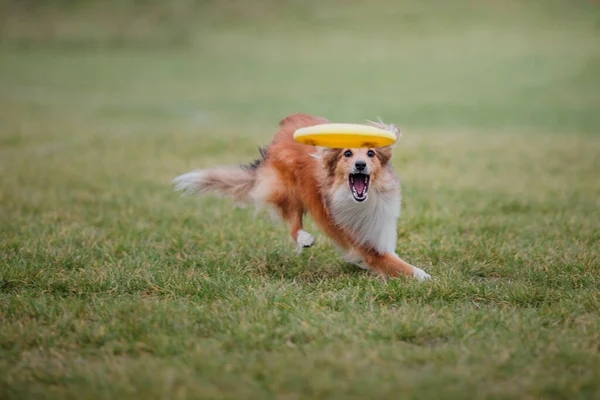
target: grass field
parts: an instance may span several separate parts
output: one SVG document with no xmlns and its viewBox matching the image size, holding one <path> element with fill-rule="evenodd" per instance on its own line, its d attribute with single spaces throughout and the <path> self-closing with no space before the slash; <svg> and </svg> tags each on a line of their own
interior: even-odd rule
<svg viewBox="0 0 600 400">
<path fill-rule="evenodd" d="M 127 8 L 58 6 L 5 13 L 0 46 L 0 398 L 4 399 L 365 398 L 589 399 L 600 397 L 600 5 L 584 1 L 392 2 L 339 2 L 181 3 L 181 8 Z M 307 222 L 318 244 L 298 257 L 284 228 L 220 199 L 181 198 L 169 184 L 176 175 L 195 168 L 252 161 L 258 145 L 267 145 L 281 118 L 293 112 L 310 112 L 336 121 L 359 122 L 379 116 L 404 128 L 393 162 L 403 182 L 403 215 L 399 224 L 398 253 L 436 278 L 425 283 L 402 279 L 384 281 L 341 261 L 330 242 Z"/>
</svg>

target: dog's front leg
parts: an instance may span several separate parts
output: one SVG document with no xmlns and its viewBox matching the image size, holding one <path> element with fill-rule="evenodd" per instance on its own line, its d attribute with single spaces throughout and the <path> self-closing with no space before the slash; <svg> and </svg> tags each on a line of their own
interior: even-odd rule
<svg viewBox="0 0 600 400">
<path fill-rule="evenodd" d="M 294 240 L 297 244 L 298 251 L 301 252 L 304 248 L 308 248 L 313 246 L 314 242 L 314 237 L 308 232 L 303 229 L 303 213 L 302 209 L 297 209 L 292 212 L 290 216 L 291 231 L 291 235 Z"/>
<path fill-rule="evenodd" d="M 402 274 L 422 280 L 430 279 L 432 277 L 421 269 L 410 264 L 403 260 L 396 253 L 388 253 L 380 254 L 373 250 L 363 250 L 361 252 L 365 261 L 370 268 L 386 276 L 398 276 Z"/>
</svg>

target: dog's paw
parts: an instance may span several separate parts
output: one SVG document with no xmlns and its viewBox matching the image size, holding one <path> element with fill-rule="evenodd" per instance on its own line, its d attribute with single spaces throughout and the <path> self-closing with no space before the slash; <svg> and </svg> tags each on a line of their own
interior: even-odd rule
<svg viewBox="0 0 600 400">
<path fill-rule="evenodd" d="M 416 278 L 421 281 L 431 279 L 431 276 L 428 274 L 423 270 L 417 267 L 412 267 L 414 268 L 413 273 L 413 277 Z"/>
<path fill-rule="evenodd" d="M 301 229 L 298 233 L 297 239 L 298 251 L 302 251 L 303 248 L 307 248 L 313 246 L 314 242 L 314 237 L 309 233 Z"/>
</svg>

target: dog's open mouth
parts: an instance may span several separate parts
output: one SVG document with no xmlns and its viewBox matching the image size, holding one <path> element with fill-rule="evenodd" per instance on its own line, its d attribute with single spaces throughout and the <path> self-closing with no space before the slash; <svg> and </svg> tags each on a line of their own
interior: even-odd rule
<svg viewBox="0 0 600 400">
<path fill-rule="evenodd" d="M 367 194 L 369 187 L 370 179 L 369 175 L 361 173 L 354 174 L 349 174 L 349 185 L 353 196 L 356 201 L 361 202 L 367 199 Z"/>
</svg>

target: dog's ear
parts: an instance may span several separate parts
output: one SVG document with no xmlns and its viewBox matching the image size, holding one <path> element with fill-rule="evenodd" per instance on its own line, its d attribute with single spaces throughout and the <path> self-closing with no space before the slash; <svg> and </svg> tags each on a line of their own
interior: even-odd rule
<svg viewBox="0 0 600 400">
<path fill-rule="evenodd" d="M 390 160 L 392 156 L 392 151 L 396 144 L 399 139 L 401 138 L 402 134 L 399 128 L 392 124 L 385 124 L 379 117 L 379 122 L 369 121 L 368 122 L 371 126 L 388 131 L 392 133 L 396 136 L 396 142 L 388 146 L 378 148 L 377 153 L 383 165 L 385 164 Z"/>
<path fill-rule="evenodd" d="M 321 164 L 325 167 L 330 177 L 335 173 L 337 162 L 341 156 L 343 149 L 339 148 L 332 148 L 316 146 L 316 152 L 310 155 L 320 161 Z"/>
<path fill-rule="evenodd" d="M 396 142 L 388 146 L 378 148 L 376 152 L 383 165 L 388 163 L 392 156 L 392 151 L 402 134 L 399 128 L 392 124 L 385 124 L 380 117 L 378 122 L 368 121 L 371 126 L 388 131 L 392 133 L 396 136 Z"/>
<path fill-rule="evenodd" d="M 399 128 L 392 124 L 385 124 L 380 117 L 378 122 L 367 120 L 368 124 L 377 128 L 381 129 L 386 130 L 392 133 L 396 136 L 396 142 L 388 147 L 393 147 L 401 137 L 403 135 L 402 134 Z"/>
<path fill-rule="evenodd" d="M 310 154 L 313 158 L 318 159 L 324 159 L 324 158 L 327 154 L 328 150 L 332 150 L 326 147 L 316 146 L 315 147 L 316 151 L 314 153 Z"/>
</svg>

